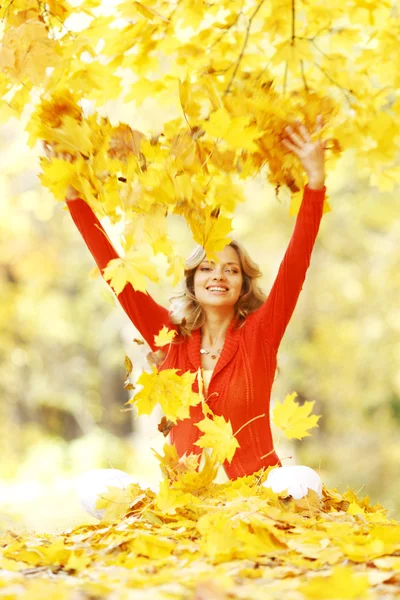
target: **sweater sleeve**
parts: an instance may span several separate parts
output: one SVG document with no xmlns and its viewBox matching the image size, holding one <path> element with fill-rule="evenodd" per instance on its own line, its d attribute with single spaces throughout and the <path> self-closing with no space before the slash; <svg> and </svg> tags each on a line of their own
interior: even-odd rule
<svg viewBox="0 0 400 600">
<path fill-rule="evenodd" d="M 315 241 L 317 236 L 322 215 L 326 188 L 319 190 L 312 190 L 306 185 L 302 201 L 290 242 L 280 266 L 276 279 L 266 301 L 256 312 L 259 319 L 258 325 L 261 331 L 259 331 L 265 340 L 278 350 L 279 346 L 295 307 L 305 279 Z"/>
<path fill-rule="evenodd" d="M 149 294 L 136 291 L 129 282 L 117 296 L 119 302 L 130 319 L 152 349 L 154 351 L 158 349 L 154 344 L 154 337 L 164 325 L 171 327 L 167 309 L 155 302 Z M 119 257 L 102 226 L 87 203 L 81 199 L 71 200 L 66 202 L 71 215 L 86 244 L 102 274 L 109 261 Z"/>
</svg>

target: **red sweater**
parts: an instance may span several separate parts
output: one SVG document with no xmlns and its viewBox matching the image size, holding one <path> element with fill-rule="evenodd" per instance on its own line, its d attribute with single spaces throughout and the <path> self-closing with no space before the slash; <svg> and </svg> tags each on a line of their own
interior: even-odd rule
<svg viewBox="0 0 400 600">
<path fill-rule="evenodd" d="M 290 242 L 267 300 L 259 309 L 249 315 L 241 328 L 235 330 L 233 321 L 228 330 L 222 352 L 213 372 L 208 391 L 210 407 L 214 413 L 230 420 L 234 432 L 247 422 L 261 414 L 265 415 L 243 428 L 237 436 L 240 447 L 236 451 L 231 463 L 225 462 L 224 468 L 231 479 L 254 473 L 263 467 L 281 464 L 274 450 L 270 426 L 270 394 L 277 363 L 277 351 L 296 304 L 303 285 L 322 216 L 325 190 L 311 190 L 306 186 L 301 206 Z M 154 337 L 164 325 L 177 329 L 170 323 L 167 309 L 158 304 L 147 294 L 135 291 L 129 283 L 117 297 L 128 316 L 154 351 Z M 102 227 L 90 208 L 82 199 L 67 202 L 72 217 L 101 271 L 110 260 L 118 256 L 105 234 Z M 167 356 L 160 369 L 174 368 L 194 372 L 200 367 L 200 329 L 196 329 L 180 344 L 170 344 Z M 192 407 L 190 418 L 176 423 L 171 432 L 171 440 L 176 446 L 180 456 L 186 452 L 199 454 L 202 450 L 194 444 L 202 434 L 194 424 L 203 418 L 201 405 Z M 192 388 L 198 392 L 197 380 Z M 260 458 L 269 453 L 266 458 Z"/>
</svg>

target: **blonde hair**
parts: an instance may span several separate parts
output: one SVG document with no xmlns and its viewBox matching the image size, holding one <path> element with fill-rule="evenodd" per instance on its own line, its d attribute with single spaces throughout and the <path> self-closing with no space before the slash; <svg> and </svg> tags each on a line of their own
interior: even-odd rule
<svg viewBox="0 0 400 600">
<path fill-rule="evenodd" d="M 202 246 L 198 246 L 186 261 L 183 284 L 183 291 L 171 297 L 169 310 L 170 320 L 179 326 L 180 333 L 184 336 L 190 335 L 192 331 L 202 326 L 205 320 L 205 314 L 194 293 L 194 276 L 197 268 L 206 257 L 206 252 Z M 257 279 L 262 275 L 258 266 L 239 242 L 232 240 L 228 246 L 232 247 L 238 255 L 242 273 L 243 281 L 241 294 L 235 306 L 235 316 L 238 327 L 242 326 L 247 316 L 259 308 L 266 300 L 265 294 L 257 284 Z"/>
</svg>

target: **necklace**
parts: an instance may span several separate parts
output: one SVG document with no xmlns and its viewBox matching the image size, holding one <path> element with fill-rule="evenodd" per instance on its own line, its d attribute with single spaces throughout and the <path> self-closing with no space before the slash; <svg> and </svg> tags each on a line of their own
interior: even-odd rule
<svg viewBox="0 0 400 600">
<path fill-rule="evenodd" d="M 221 354 L 222 348 L 216 349 L 218 350 L 213 350 L 201 347 L 200 350 L 200 354 L 204 355 L 208 355 L 210 354 L 211 359 L 215 360 L 218 356 L 219 355 Z M 217 342 L 223 344 L 225 340 L 221 340 L 223 341 Z"/>
<path fill-rule="evenodd" d="M 218 351 L 212 353 L 211 355 L 211 359 L 216 359 L 219 354 L 221 353 L 221 349 L 216 350 Z M 200 351 L 201 354 L 206 355 L 210 354 L 212 350 L 201 348 Z"/>
</svg>

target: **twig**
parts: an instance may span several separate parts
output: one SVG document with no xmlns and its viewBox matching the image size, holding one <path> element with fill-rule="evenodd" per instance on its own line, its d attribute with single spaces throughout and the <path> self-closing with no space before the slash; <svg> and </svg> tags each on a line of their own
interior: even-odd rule
<svg viewBox="0 0 400 600">
<path fill-rule="evenodd" d="M 287 81 L 288 77 L 288 63 L 286 60 L 284 76 L 283 91 L 284 96 L 286 92 Z"/>
<path fill-rule="evenodd" d="M 237 430 L 237 431 L 233 434 L 235 438 L 241 430 L 257 419 L 265 417 L 265 413 L 262 414 L 257 416 L 248 421 Z"/>
<path fill-rule="evenodd" d="M 238 70 L 241 62 L 248 42 L 250 31 L 252 24 L 253 20 L 263 4 L 266 0 L 261 0 L 257 6 L 253 13 L 249 19 L 249 22 L 247 26 L 246 31 L 244 42 L 239 56 L 235 66 L 234 71 L 228 84 L 228 85 L 223 94 L 223 97 L 225 97 L 229 91 Z"/>
<path fill-rule="evenodd" d="M 210 50 L 212 50 L 226 34 L 228 32 L 236 25 L 238 21 L 240 16 L 243 14 L 242 12 L 244 4 L 244 0 L 242 0 L 242 5 L 238 13 L 234 22 L 227 29 L 223 30 L 223 31 L 219 36 L 211 45 L 209 49 Z"/>
<path fill-rule="evenodd" d="M 316 49 L 317 50 L 326 58 L 329 60 L 332 60 L 332 57 L 331 57 L 322 51 L 316 44 L 314 40 L 315 39 L 309 38 L 304 38 L 307 39 L 312 43 Z"/>
<path fill-rule="evenodd" d="M 306 79 L 304 69 L 304 61 L 301 59 L 300 61 L 302 77 L 303 79 L 305 89 L 308 93 L 309 89 Z"/>
<path fill-rule="evenodd" d="M 323 74 L 335 85 L 341 90 L 351 108 L 352 105 L 351 101 L 348 96 L 351 92 L 342 86 L 335 80 L 319 65 L 314 60 L 313 64 L 320 69 Z"/>
<path fill-rule="evenodd" d="M 296 13 L 295 0 L 292 0 L 292 40 L 291 44 L 292 46 L 294 45 L 295 37 L 295 23 Z"/>
</svg>

